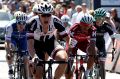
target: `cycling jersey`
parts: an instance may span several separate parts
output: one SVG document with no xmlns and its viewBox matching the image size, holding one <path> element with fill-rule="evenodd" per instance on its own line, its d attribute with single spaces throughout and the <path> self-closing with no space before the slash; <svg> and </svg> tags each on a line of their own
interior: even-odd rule
<svg viewBox="0 0 120 79">
<path fill-rule="evenodd" d="M 96 45 L 99 51 L 102 52 L 103 52 L 103 58 L 104 57 L 106 57 L 106 52 L 105 45 L 105 41 L 104 37 L 105 33 L 109 33 L 109 35 L 112 35 L 114 32 L 112 28 L 112 26 L 107 23 L 104 22 L 102 26 L 97 26 L 94 22 L 94 26 L 97 28 L 96 33 Z M 101 53 L 101 54 L 102 54 L 102 53 Z"/>
<path fill-rule="evenodd" d="M 54 57 L 52 56 L 56 54 L 53 54 L 60 49 L 64 50 L 62 49 L 64 49 L 56 40 L 56 29 L 59 33 L 61 37 L 62 36 L 66 35 L 66 32 L 64 27 L 63 26 L 62 22 L 57 17 L 52 15 L 51 18 L 50 23 L 48 27 L 48 32 L 45 34 L 43 31 L 43 27 L 40 21 L 40 17 L 36 17 L 36 16 L 32 18 L 31 17 L 31 21 L 29 21 L 29 27 L 30 25 L 29 32 L 34 33 L 34 41 L 35 39 L 34 43 L 34 47 L 36 51 L 36 53 L 40 59 L 44 59 L 45 58 L 44 56 L 44 52 L 47 52 L 49 56 L 50 56 Z"/>
<path fill-rule="evenodd" d="M 72 48 L 76 48 L 77 49 L 73 51 L 74 53 L 78 51 L 77 50 L 78 48 L 82 50 L 84 52 L 88 52 L 86 50 L 89 44 L 90 39 L 91 40 L 95 40 L 94 41 L 96 40 L 96 28 L 94 26 L 90 26 L 92 27 L 87 31 L 83 33 L 81 30 L 81 28 L 80 24 L 77 23 L 73 25 L 70 29 L 69 34 L 72 39 L 70 45 Z"/>
<path fill-rule="evenodd" d="M 13 44 L 15 48 L 18 47 L 19 47 L 20 51 L 19 50 L 20 54 L 20 55 L 24 56 L 22 55 L 28 55 L 27 48 L 27 41 L 26 30 L 22 31 L 24 32 L 19 32 L 17 29 L 17 27 L 16 20 L 12 20 L 7 26 L 6 29 L 5 40 L 7 41 L 8 40 Z"/>
</svg>

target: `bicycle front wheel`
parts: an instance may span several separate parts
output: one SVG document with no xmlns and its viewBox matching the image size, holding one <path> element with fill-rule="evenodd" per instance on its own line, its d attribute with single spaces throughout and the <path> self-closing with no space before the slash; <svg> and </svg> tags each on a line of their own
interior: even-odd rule
<svg viewBox="0 0 120 79">
<path fill-rule="evenodd" d="M 24 64 L 21 64 L 20 69 L 20 79 L 27 79 L 25 66 Z"/>
<path fill-rule="evenodd" d="M 106 73 L 105 68 L 105 64 L 106 63 L 102 62 L 100 64 L 100 75 L 101 79 L 105 79 Z"/>
</svg>

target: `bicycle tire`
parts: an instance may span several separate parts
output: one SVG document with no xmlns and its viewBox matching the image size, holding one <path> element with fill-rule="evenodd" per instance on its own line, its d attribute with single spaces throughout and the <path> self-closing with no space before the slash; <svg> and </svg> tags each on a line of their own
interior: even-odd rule
<svg viewBox="0 0 120 79">
<path fill-rule="evenodd" d="M 85 69 L 82 65 L 80 68 L 79 66 L 79 73 L 78 77 L 79 79 L 83 79 L 84 77 Z"/>
<path fill-rule="evenodd" d="M 14 55 L 14 60 L 15 62 L 13 64 L 13 78 L 16 79 L 18 74 L 18 61 L 17 54 Z"/>
<path fill-rule="evenodd" d="M 22 63 L 20 67 L 20 79 L 27 79 L 26 72 L 25 65 Z"/>
<path fill-rule="evenodd" d="M 17 64 L 16 61 L 13 65 L 13 78 L 15 79 L 16 78 L 17 68 Z"/>
<path fill-rule="evenodd" d="M 100 63 L 100 75 L 101 79 L 105 79 L 106 72 L 105 71 L 105 64 L 104 63 Z"/>
<path fill-rule="evenodd" d="M 99 64 L 96 64 L 96 62 L 93 68 L 93 79 L 100 79 L 100 68 Z"/>
</svg>

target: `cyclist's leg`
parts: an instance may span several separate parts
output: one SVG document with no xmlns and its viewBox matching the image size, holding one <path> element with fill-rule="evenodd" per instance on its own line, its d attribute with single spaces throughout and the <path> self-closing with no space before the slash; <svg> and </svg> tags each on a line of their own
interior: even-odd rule
<svg viewBox="0 0 120 79">
<path fill-rule="evenodd" d="M 44 71 L 43 73 L 44 64 L 40 63 L 39 64 L 35 63 L 33 63 L 32 66 L 31 70 L 33 71 L 33 75 L 34 79 L 42 79 L 43 75 Z M 45 60 L 45 52 L 43 51 L 44 49 L 44 44 L 43 46 L 44 43 L 40 41 L 34 40 L 34 47 L 36 52 L 35 52 L 38 58 L 42 60 Z M 34 59 L 34 58 L 33 57 L 33 59 Z"/>
<path fill-rule="evenodd" d="M 104 48 L 98 49 L 99 50 L 98 54 L 100 55 L 99 60 L 100 60 L 99 64 L 100 62 L 100 73 L 101 79 L 105 79 L 106 74 L 105 71 L 105 62 L 107 54 L 105 48 L 105 46 L 101 46 Z"/>
<path fill-rule="evenodd" d="M 65 75 L 66 79 L 72 79 L 73 78 L 73 74 L 74 70 L 72 69 L 73 67 L 74 59 L 74 55 L 72 60 L 70 60 L 70 62 L 67 67 L 66 70 Z M 68 56 L 76 54 L 74 53 L 77 52 L 77 47 L 73 47 L 75 48 L 69 48 L 69 55 Z"/>
<path fill-rule="evenodd" d="M 88 52 L 88 56 L 87 67 L 85 72 L 85 76 L 83 77 L 88 77 L 89 74 L 91 69 L 92 69 L 92 68 L 94 64 L 95 57 L 97 49 L 95 46 L 96 45 L 92 45 L 87 42 L 87 40 L 84 44 L 84 49 L 82 50 L 86 51 L 87 54 Z M 87 45 L 89 44 L 89 46 Z M 93 53 L 93 51 L 94 51 L 94 52 Z"/>
<path fill-rule="evenodd" d="M 68 57 L 66 52 L 62 46 L 58 43 L 56 41 L 55 45 L 55 49 L 53 51 L 55 52 L 52 52 L 52 56 L 55 60 L 62 61 L 67 61 Z M 66 69 L 67 65 L 68 64 L 59 64 L 59 65 L 55 71 L 55 74 L 54 79 L 60 79 L 60 78 L 64 73 Z"/>
<path fill-rule="evenodd" d="M 10 51 L 13 50 L 14 50 L 16 46 L 16 44 L 14 40 L 13 39 L 11 43 L 11 41 L 6 41 L 5 44 L 6 54 L 6 58 L 8 65 L 9 69 L 8 74 L 11 75 L 13 74 L 13 67 L 12 69 L 13 61 L 13 56 L 14 56 L 12 52 Z"/>
<path fill-rule="evenodd" d="M 33 73 L 32 72 L 33 68 L 32 70 L 32 58 L 33 58 L 35 54 L 34 45 L 34 39 L 29 39 L 27 40 L 28 48 L 28 52 L 30 56 L 29 59 L 29 71 L 30 69 L 29 73 L 32 78 Z"/>
</svg>

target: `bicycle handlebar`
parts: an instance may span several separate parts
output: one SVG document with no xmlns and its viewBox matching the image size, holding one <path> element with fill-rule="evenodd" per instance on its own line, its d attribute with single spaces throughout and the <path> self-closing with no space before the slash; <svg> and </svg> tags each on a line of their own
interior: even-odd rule
<svg viewBox="0 0 120 79">
<path fill-rule="evenodd" d="M 117 50 L 114 48 L 112 48 L 112 57 L 111 61 L 113 61 L 115 52 Z"/>
<path fill-rule="evenodd" d="M 39 58 L 35 58 L 35 62 L 39 61 L 37 62 L 41 63 L 46 64 L 65 64 L 69 62 L 67 61 L 58 61 L 51 59 L 47 61 L 38 59 Z"/>
</svg>

